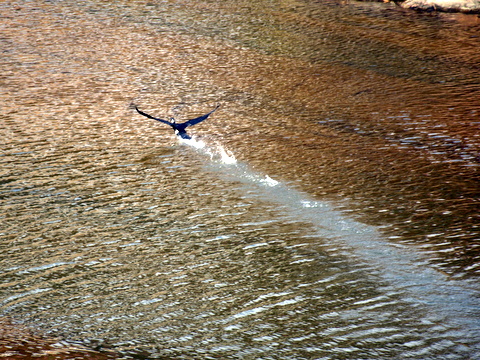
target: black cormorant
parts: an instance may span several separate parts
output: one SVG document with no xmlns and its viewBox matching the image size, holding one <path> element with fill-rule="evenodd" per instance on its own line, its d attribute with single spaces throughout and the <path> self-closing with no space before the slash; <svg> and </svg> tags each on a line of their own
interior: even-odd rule
<svg viewBox="0 0 480 360">
<path fill-rule="evenodd" d="M 208 113 L 204 115 L 187 121 L 182 123 L 176 123 L 175 119 L 172 116 L 171 121 L 164 120 L 154 117 L 139 110 L 135 104 L 135 108 L 138 113 L 148 118 L 159 121 L 168 125 L 172 127 L 176 135 L 184 139 L 192 139 L 186 132 L 186 128 L 194 125 L 206 119 L 215 111 L 221 106 L 217 104 L 217 107 Z"/>
</svg>

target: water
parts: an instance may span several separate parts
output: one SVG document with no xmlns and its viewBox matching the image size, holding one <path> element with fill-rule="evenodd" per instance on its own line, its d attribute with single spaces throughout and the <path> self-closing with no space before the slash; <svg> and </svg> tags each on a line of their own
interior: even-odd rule
<svg viewBox="0 0 480 360">
<path fill-rule="evenodd" d="M 88 344 L 107 344 L 127 357 L 167 358 L 336 359 L 368 358 L 471 359 L 480 349 L 478 290 L 478 20 L 473 16 L 422 16 L 399 11 L 387 4 L 348 4 L 305 2 L 187 2 L 21 2 L 0 4 L 4 20 L 2 27 L 2 164 L 1 279 L 0 307 L 2 314 L 54 335 Z M 180 121 L 205 113 L 219 102 L 223 106 L 206 121 L 189 129 L 194 139 L 178 141 L 169 129 L 134 113 L 131 102 L 157 117 L 173 115 Z"/>
</svg>

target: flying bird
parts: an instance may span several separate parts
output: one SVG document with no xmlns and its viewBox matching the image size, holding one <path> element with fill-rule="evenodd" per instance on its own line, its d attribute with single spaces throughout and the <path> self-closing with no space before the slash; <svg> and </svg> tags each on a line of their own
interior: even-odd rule
<svg viewBox="0 0 480 360">
<path fill-rule="evenodd" d="M 187 121 L 182 123 L 176 123 L 175 119 L 172 116 L 169 121 L 157 118 L 154 117 L 139 110 L 135 104 L 135 108 L 138 113 L 148 118 L 159 121 L 172 127 L 176 135 L 184 139 L 191 139 L 191 137 L 187 134 L 186 129 L 188 127 L 197 124 L 206 119 L 215 111 L 221 106 L 217 104 L 217 107 L 208 113 L 204 115 Z"/>
</svg>

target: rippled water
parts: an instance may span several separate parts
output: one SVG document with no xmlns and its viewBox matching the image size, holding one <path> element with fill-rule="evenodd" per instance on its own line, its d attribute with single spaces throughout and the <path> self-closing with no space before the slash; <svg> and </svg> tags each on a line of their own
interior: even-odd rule
<svg viewBox="0 0 480 360">
<path fill-rule="evenodd" d="M 2 52 L 0 130 L 2 138 L 1 173 L 1 313 L 51 334 L 82 342 L 108 345 L 125 355 L 150 358 L 335 359 L 437 359 L 467 359 L 480 351 L 480 330 L 478 294 L 479 235 L 478 226 L 479 115 L 479 22 L 476 16 L 418 15 L 384 4 L 317 2 L 188 1 L 46 2 L 1 2 Z M 222 105 L 208 120 L 190 129 L 192 141 L 180 141 L 163 125 L 139 116 L 131 107 L 132 102 L 155 116 L 186 120 Z"/>
</svg>

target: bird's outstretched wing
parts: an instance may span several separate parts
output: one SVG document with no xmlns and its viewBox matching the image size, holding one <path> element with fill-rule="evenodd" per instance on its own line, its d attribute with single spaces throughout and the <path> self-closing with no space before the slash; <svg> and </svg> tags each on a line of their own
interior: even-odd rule
<svg viewBox="0 0 480 360">
<path fill-rule="evenodd" d="M 220 107 L 220 105 L 217 105 L 217 107 L 208 113 L 204 115 L 187 121 L 182 124 L 183 126 L 184 124 L 185 128 L 189 126 L 192 126 L 208 118 L 209 116 L 210 115 Z"/>
<path fill-rule="evenodd" d="M 135 106 L 136 111 L 140 114 L 148 118 L 159 121 L 168 125 L 172 126 L 172 123 L 166 120 L 161 119 L 157 118 L 154 117 L 141 111 Z"/>
</svg>

